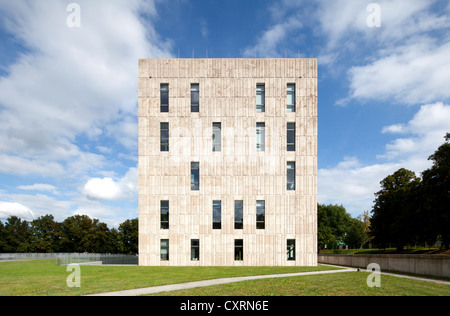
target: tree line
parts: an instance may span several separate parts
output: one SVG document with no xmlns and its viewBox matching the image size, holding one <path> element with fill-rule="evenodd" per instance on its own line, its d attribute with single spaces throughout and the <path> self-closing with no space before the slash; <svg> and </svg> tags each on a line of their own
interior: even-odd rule
<svg viewBox="0 0 450 316">
<path fill-rule="evenodd" d="M 0 252 L 7 253 L 56 253 L 60 252 L 79 253 L 101 253 L 124 254 L 138 254 L 138 219 L 127 220 L 120 224 L 118 228 L 109 229 L 107 225 L 101 222 L 97 219 L 92 219 L 85 215 L 77 215 L 67 218 L 61 222 L 55 221 L 53 215 L 45 215 L 29 222 L 21 219 L 15 216 L 10 216 L 4 224 L 0 221 Z"/>
</svg>

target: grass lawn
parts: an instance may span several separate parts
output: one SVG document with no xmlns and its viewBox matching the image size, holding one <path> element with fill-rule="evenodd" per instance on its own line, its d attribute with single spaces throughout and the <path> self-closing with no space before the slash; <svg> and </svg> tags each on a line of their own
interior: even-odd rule
<svg viewBox="0 0 450 316">
<path fill-rule="evenodd" d="M 283 278 L 254 280 L 194 289 L 160 293 L 157 295 L 192 296 L 450 296 L 450 285 L 438 284 L 431 282 L 422 281 L 400 278 L 393 276 L 381 275 L 381 286 L 378 288 L 372 288 L 368 287 L 366 281 L 370 273 L 362 272 L 347 272 L 339 273 Z"/>
<path fill-rule="evenodd" d="M 236 276 L 302 272 L 335 269 L 327 266 L 309 267 L 148 267 L 128 266 L 124 267 L 100 266 L 81 266 L 81 288 L 71 288 L 67 286 L 66 279 L 71 273 L 66 266 L 56 266 L 56 260 L 39 260 L 35 261 L 0 262 L 0 295 L 17 296 L 24 296 L 79 295 L 147 287 L 167 284 Z M 368 273 L 360 272 L 347 272 L 343 273 L 246 281 L 210 287 L 165 293 L 161 295 L 246 296 L 321 295 L 329 296 L 356 295 L 400 295 L 404 296 L 413 295 L 425 295 L 434 296 L 441 295 L 450 296 L 450 285 L 446 285 L 381 275 L 381 288 L 369 288 L 366 284 Z"/>
<path fill-rule="evenodd" d="M 71 288 L 67 286 L 67 278 L 73 271 L 67 271 L 67 266 L 56 266 L 56 260 L 37 260 L 32 261 L 0 262 L 0 295 L 16 296 L 79 295 L 122 290 L 185 282 L 219 278 L 254 275 L 315 271 L 333 269 L 325 266 L 311 267 L 149 267 L 127 266 L 81 266 L 81 288 Z"/>
</svg>

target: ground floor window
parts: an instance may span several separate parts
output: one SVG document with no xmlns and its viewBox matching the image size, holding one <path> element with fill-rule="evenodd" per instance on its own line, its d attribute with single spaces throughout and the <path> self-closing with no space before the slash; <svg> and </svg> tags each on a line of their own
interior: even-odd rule
<svg viewBox="0 0 450 316">
<path fill-rule="evenodd" d="M 161 261 L 168 261 L 169 259 L 169 240 L 167 239 L 161 239 L 161 246 L 160 244 L 161 250 Z"/>
<path fill-rule="evenodd" d="M 191 242 L 191 261 L 198 261 L 199 259 L 199 240 L 197 239 L 192 239 Z"/>
<path fill-rule="evenodd" d="M 288 239 L 287 242 L 287 260 L 290 261 L 294 261 L 295 259 L 295 239 Z"/>
<path fill-rule="evenodd" d="M 243 239 L 235 239 L 235 261 L 242 261 L 243 259 Z"/>
</svg>

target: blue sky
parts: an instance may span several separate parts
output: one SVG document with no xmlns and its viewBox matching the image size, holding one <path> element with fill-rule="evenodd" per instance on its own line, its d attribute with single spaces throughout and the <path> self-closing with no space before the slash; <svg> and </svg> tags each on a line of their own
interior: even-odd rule
<svg viewBox="0 0 450 316">
<path fill-rule="evenodd" d="M 113 228 L 128 218 L 137 218 L 138 171 L 137 166 L 137 62 L 139 58 L 179 57 L 184 58 L 300 57 L 319 58 L 319 97 L 318 198 L 320 203 L 341 203 L 354 218 L 370 208 L 381 180 L 403 166 L 419 174 L 431 165 L 427 158 L 444 141 L 443 137 L 450 129 L 450 7 L 449 1 L 434 0 L 330 1 L 283 0 L 279 1 L 249 0 L 179 0 L 77 1 L 80 11 L 66 11 L 70 1 L 0 0 L 0 220 L 14 215 L 30 220 L 50 213 L 59 221 L 76 214 L 85 214 L 99 219 Z M 68 27 L 67 17 L 79 12 L 80 27 Z M 370 21 L 379 16 L 380 27 L 371 27 Z M 368 10 L 369 3 L 375 3 L 379 11 Z"/>
</svg>

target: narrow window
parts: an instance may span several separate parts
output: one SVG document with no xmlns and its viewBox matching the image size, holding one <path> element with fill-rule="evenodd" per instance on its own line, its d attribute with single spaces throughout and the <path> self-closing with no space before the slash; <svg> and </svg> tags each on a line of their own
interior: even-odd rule
<svg viewBox="0 0 450 316">
<path fill-rule="evenodd" d="M 160 204 L 160 228 L 163 229 L 169 229 L 169 201 L 161 201 Z"/>
<path fill-rule="evenodd" d="M 160 247 L 161 257 L 161 261 L 168 261 L 169 259 L 169 240 L 167 239 L 161 239 Z"/>
<path fill-rule="evenodd" d="M 288 84 L 287 87 L 287 112 L 295 112 L 295 84 Z"/>
<path fill-rule="evenodd" d="M 191 84 L 191 112 L 199 112 L 199 84 Z"/>
<path fill-rule="evenodd" d="M 256 147 L 257 151 L 265 151 L 265 123 L 257 123 L 256 128 Z"/>
<path fill-rule="evenodd" d="M 199 162 L 191 162 L 191 190 L 195 190 L 198 191 L 199 189 Z"/>
<path fill-rule="evenodd" d="M 243 239 L 235 239 L 235 261 L 242 261 L 243 259 Z"/>
<path fill-rule="evenodd" d="M 237 229 L 243 229 L 243 201 L 241 200 L 236 200 L 235 203 L 235 209 L 234 224 L 234 228 Z"/>
<path fill-rule="evenodd" d="M 287 151 L 295 151 L 295 123 L 287 123 Z"/>
<path fill-rule="evenodd" d="M 162 112 L 169 112 L 169 85 L 167 84 L 161 84 L 160 87 L 160 99 L 161 103 L 160 110 Z"/>
<path fill-rule="evenodd" d="M 290 261 L 295 261 L 295 239 L 288 239 L 287 242 L 287 260 Z"/>
<path fill-rule="evenodd" d="M 169 123 L 160 123 L 160 149 L 162 152 L 166 152 L 169 151 Z"/>
<path fill-rule="evenodd" d="M 287 162 L 287 190 L 295 190 L 295 162 Z"/>
<path fill-rule="evenodd" d="M 213 123 L 213 132 L 212 136 L 213 144 L 213 152 L 217 152 L 221 151 L 221 123 Z"/>
<path fill-rule="evenodd" d="M 191 242 L 191 261 L 198 261 L 200 257 L 199 254 L 199 239 L 192 239 Z"/>
<path fill-rule="evenodd" d="M 265 227 L 265 201 L 261 200 L 256 202 L 256 228 L 259 229 L 264 229 Z"/>
<path fill-rule="evenodd" d="M 221 229 L 221 201 L 213 201 L 213 229 Z"/>
<path fill-rule="evenodd" d="M 263 84 L 257 84 L 256 89 L 256 111 L 259 112 L 265 112 L 265 85 Z"/>
</svg>

